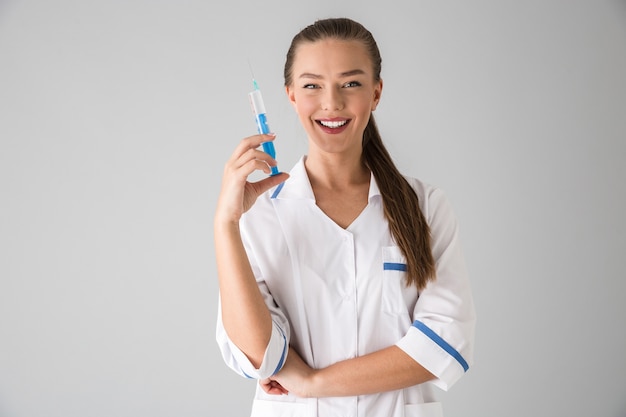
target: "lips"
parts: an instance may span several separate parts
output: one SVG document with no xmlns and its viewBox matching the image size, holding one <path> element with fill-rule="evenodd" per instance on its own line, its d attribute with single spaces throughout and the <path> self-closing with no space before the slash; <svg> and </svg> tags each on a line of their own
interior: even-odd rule
<svg viewBox="0 0 626 417">
<path fill-rule="evenodd" d="M 316 120 L 317 125 L 326 133 L 335 134 L 343 132 L 347 127 L 351 120 L 352 119 L 340 118 L 332 118 L 330 119 L 322 119 Z"/>
</svg>

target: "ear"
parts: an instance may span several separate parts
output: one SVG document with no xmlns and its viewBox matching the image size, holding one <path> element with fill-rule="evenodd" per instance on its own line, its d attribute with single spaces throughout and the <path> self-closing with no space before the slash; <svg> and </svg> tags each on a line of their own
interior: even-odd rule
<svg viewBox="0 0 626 417">
<path fill-rule="evenodd" d="M 294 107 L 294 109 L 296 105 L 295 94 L 294 88 L 291 86 L 285 86 L 285 90 L 287 95 L 290 102 Z"/>
<path fill-rule="evenodd" d="M 372 107 L 372 111 L 376 110 L 377 105 L 379 104 L 382 93 L 383 86 L 383 82 L 381 78 L 374 87 L 374 95 Z"/>
</svg>

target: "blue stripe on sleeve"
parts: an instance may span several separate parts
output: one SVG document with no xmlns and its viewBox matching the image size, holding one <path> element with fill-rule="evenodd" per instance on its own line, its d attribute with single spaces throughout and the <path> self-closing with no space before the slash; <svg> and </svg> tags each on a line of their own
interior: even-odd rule
<svg viewBox="0 0 626 417">
<path fill-rule="evenodd" d="M 469 368 L 469 365 L 460 354 L 457 350 L 456 350 L 438 335 L 432 330 L 422 322 L 416 320 L 413 324 L 414 327 L 421 331 L 443 349 L 452 356 L 456 359 L 463 368 L 466 373 Z"/>
<path fill-rule="evenodd" d="M 273 375 L 277 373 L 282 367 L 285 360 L 286 356 L 287 347 L 286 338 L 282 330 L 282 329 L 279 328 L 280 332 L 283 337 L 284 345 L 283 350 L 280 361 L 279 362 L 276 368 L 272 374 Z M 254 379 L 253 377 L 247 374 L 242 370 L 242 372 L 246 378 L 250 379 Z"/>
<path fill-rule="evenodd" d="M 400 263 L 396 263 L 387 262 L 383 263 L 383 269 L 386 270 L 405 271 L 407 271 L 407 267 L 406 264 Z"/>
<path fill-rule="evenodd" d="M 276 368 L 272 374 L 273 375 L 277 373 L 282 367 L 286 357 L 287 347 L 286 338 L 284 334 L 280 328 L 279 329 L 283 337 L 284 345 L 283 350 L 280 361 L 279 362 Z"/>
</svg>

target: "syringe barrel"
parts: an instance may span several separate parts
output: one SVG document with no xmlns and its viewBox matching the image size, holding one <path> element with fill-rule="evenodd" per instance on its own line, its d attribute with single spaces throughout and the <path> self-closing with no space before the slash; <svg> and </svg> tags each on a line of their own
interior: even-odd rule
<svg viewBox="0 0 626 417">
<path fill-rule="evenodd" d="M 264 103 L 261 94 L 260 90 L 255 90 L 249 93 L 250 101 L 251 105 L 256 118 L 256 122 L 259 134 L 268 134 L 271 132 L 268 123 Z"/>
<path fill-rule="evenodd" d="M 270 129 L 268 124 L 266 115 L 263 113 L 259 114 L 256 114 L 256 121 L 257 125 L 258 133 L 263 134 L 267 134 L 271 133 Z"/>
<path fill-rule="evenodd" d="M 264 104 L 260 90 L 255 90 L 249 93 L 249 94 L 251 105 L 253 110 L 256 115 L 263 114 L 267 113 L 266 112 Z"/>
<path fill-rule="evenodd" d="M 249 93 L 250 102 L 255 115 L 258 133 L 263 134 L 267 134 L 271 133 L 267 119 L 265 107 L 260 90 L 256 89 Z M 270 141 L 262 143 L 263 150 L 273 158 L 275 158 L 276 154 L 273 142 Z M 271 168 L 271 175 L 277 175 L 279 172 L 278 168 L 275 166 Z"/>
</svg>

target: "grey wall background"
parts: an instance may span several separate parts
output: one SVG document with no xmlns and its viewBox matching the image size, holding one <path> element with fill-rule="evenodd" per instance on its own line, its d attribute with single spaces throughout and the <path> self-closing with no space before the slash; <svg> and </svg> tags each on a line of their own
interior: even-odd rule
<svg viewBox="0 0 626 417">
<path fill-rule="evenodd" d="M 625 256 L 626 242 L 626 2 L 571 0 L 412 2 L 319 1 L 314 3 L 283 2 L 135 1 L 2 1 L 0 8 L 0 417 L 172 416 L 247 416 L 255 383 L 238 378 L 222 364 L 214 338 L 217 293 L 212 238 L 212 220 L 223 164 L 240 138 L 256 133 L 246 96 L 251 87 L 249 59 L 263 91 L 282 169 L 289 169 L 306 149 L 306 138 L 282 91 L 283 56 L 294 33 L 317 18 L 344 15 L 362 21 L 374 34 L 382 51 L 385 88 L 376 116 L 389 149 L 404 172 L 443 187 L 452 201 L 459 217 L 479 315 L 475 366 L 443 399 L 447 416 L 626 416 Z"/>
</svg>

